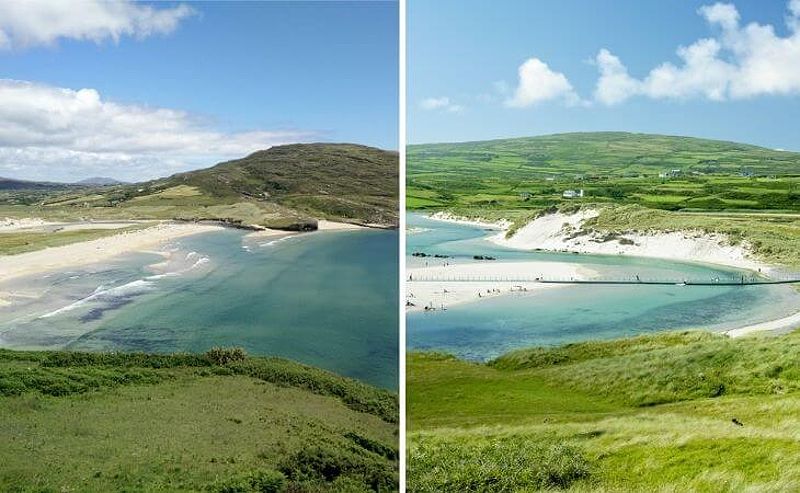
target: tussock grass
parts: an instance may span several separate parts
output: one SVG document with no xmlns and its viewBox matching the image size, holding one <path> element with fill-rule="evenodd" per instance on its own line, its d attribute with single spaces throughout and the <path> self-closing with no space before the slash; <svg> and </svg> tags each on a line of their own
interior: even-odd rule
<svg viewBox="0 0 800 493">
<path fill-rule="evenodd" d="M 588 474 L 574 478 L 570 484 L 553 488 L 573 492 L 702 492 L 793 491 L 800 482 L 800 371 L 800 333 L 771 337 L 751 337 L 732 339 L 711 333 L 690 331 L 665 333 L 608 341 L 515 351 L 484 365 L 465 362 L 445 355 L 409 354 L 408 369 L 409 420 L 412 425 L 409 456 L 410 491 L 429 491 L 429 482 L 465 481 L 465 471 L 480 480 L 482 459 L 475 451 L 483 451 L 487 443 L 509 447 L 509 454 L 523 454 L 527 444 L 563 444 L 571 448 L 561 459 L 571 462 L 576 452 L 586 461 Z M 536 467 L 522 461 L 509 463 L 515 477 L 528 479 L 510 491 L 540 491 L 546 488 L 528 477 Z M 432 442 L 444 456 L 434 472 L 428 456 L 417 453 Z"/>
</svg>

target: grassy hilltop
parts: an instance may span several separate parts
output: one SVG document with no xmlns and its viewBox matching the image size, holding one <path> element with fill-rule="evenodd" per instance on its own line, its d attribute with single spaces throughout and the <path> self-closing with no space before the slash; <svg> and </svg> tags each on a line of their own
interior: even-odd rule
<svg viewBox="0 0 800 493">
<path fill-rule="evenodd" d="M 615 132 L 589 132 L 463 143 L 413 145 L 408 147 L 407 168 L 407 202 L 410 209 L 439 208 L 535 209 L 567 202 L 585 201 L 633 204 L 668 210 L 800 210 L 800 153 L 780 151 L 744 144 L 695 138 Z M 584 189 L 585 199 L 562 199 L 562 192 L 569 189 Z M 671 176 L 672 169 L 681 171 Z M 659 177 L 664 172 L 670 176 Z"/>
<path fill-rule="evenodd" d="M 800 422 L 800 333 L 774 337 L 733 339 L 706 332 L 685 332 L 650 335 L 612 341 L 580 343 L 559 347 L 515 351 L 486 364 L 469 363 L 445 355 L 416 353 L 408 357 L 409 462 L 409 492 L 458 491 L 536 491 L 547 490 L 617 492 L 677 492 L 797 491 L 800 487 L 800 442 L 796 433 Z"/>
<path fill-rule="evenodd" d="M 398 482 L 398 395 L 314 368 L 276 358 L 247 357 L 241 350 L 216 349 L 202 355 L 160 355 L 54 352 L 0 351 L 0 492 L 203 491 L 225 493 L 264 492 L 343 492 L 396 491 Z"/>
<path fill-rule="evenodd" d="M 315 219 L 327 219 L 364 224 L 398 225 L 398 153 L 354 144 L 295 144 L 275 147 L 254 153 L 244 158 L 218 164 L 210 168 L 178 174 L 165 178 L 137 184 L 106 186 L 54 186 L 42 184 L 21 189 L 18 181 L 4 190 L 0 186 L 0 217 L 38 217 L 67 220 L 84 218 L 103 219 L 157 219 L 216 220 L 236 224 L 291 229 L 312 229 L 316 227 Z"/>
</svg>

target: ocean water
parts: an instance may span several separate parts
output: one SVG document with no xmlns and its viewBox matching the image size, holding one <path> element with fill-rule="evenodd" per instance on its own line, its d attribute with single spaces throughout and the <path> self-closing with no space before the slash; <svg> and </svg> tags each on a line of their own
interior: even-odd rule
<svg viewBox="0 0 800 493">
<path fill-rule="evenodd" d="M 0 346 L 16 348 L 66 348 L 80 350 L 114 350 L 160 352 L 200 352 L 214 346 L 243 346 L 250 354 L 283 356 L 387 388 L 398 388 L 398 306 L 397 232 L 373 230 L 312 233 L 275 239 L 250 239 L 234 229 L 186 237 L 169 246 L 171 254 L 167 263 L 158 253 L 131 255 L 106 264 L 13 281 L 10 285 L 0 286 L 0 292 L 13 293 L 13 303 L 0 308 Z"/>
<path fill-rule="evenodd" d="M 607 339 L 657 331 L 696 328 L 711 330 L 740 327 L 785 316 L 800 310 L 800 295 L 791 286 L 710 286 L 574 285 L 554 289 L 515 294 L 452 307 L 446 311 L 416 312 L 407 314 L 407 340 L 410 349 L 446 351 L 468 359 L 486 360 L 517 348 L 535 346 L 548 346 L 594 339 Z M 442 261 L 409 256 L 414 252 L 450 255 L 449 262 L 470 262 L 473 254 L 493 255 L 498 261 L 553 261 L 579 263 L 597 272 L 598 277 L 615 278 L 643 278 L 709 280 L 716 278 L 739 278 L 743 271 L 694 263 L 616 256 L 582 255 L 512 250 L 491 243 L 486 238 L 498 232 L 475 227 L 432 220 L 419 214 L 408 214 L 407 258 L 409 265 Z"/>
</svg>

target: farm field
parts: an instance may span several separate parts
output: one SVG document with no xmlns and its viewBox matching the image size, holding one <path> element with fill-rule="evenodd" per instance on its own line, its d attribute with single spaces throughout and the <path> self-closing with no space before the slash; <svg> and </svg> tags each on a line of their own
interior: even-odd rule
<svg viewBox="0 0 800 493">
<path fill-rule="evenodd" d="M 735 143 L 683 137 L 606 132 L 598 132 L 462 143 L 414 145 L 408 147 L 407 202 L 409 209 L 453 208 L 534 209 L 566 203 L 602 202 L 620 204 L 636 204 L 651 208 L 670 210 L 718 211 L 731 210 L 800 210 L 800 154 Z M 568 190 L 583 190 L 583 197 L 566 199 L 561 195 Z"/>
</svg>

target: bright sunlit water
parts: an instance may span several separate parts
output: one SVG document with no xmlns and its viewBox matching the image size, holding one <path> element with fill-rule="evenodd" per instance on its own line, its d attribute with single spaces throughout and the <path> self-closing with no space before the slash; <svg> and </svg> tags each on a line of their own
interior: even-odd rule
<svg viewBox="0 0 800 493">
<path fill-rule="evenodd" d="M 585 340 L 614 338 L 650 332 L 685 328 L 722 329 L 733 328 L 782 317 L 800 310 L 800 296 L 791 286 L 716 286 L 706 287 L 684 286 L 600 285 L 570 286 L 486 299 L 451 307 L 446 311 L 408 313 L 407 336 L 409 349 L 445 351 L 468 359 L 485 360 L 519 347 L 554 345 Z M 476 227 L 433 220 L 419 214 L 408 214 L 407 260 L 410 265 L 442 260 L 411 258 L 413 251 L 452 256 L 448 262 L 470 262 L 474 254 L 495 256 L 498 261 L 552 261 L 581 263 L 606 278 L 643 278 L 708 280 L 740 276 L 742 271 L 699 264 L 630 257 L 518 251 L 501 247 L 486 239 L 497 232 Z"/>
</svg>

